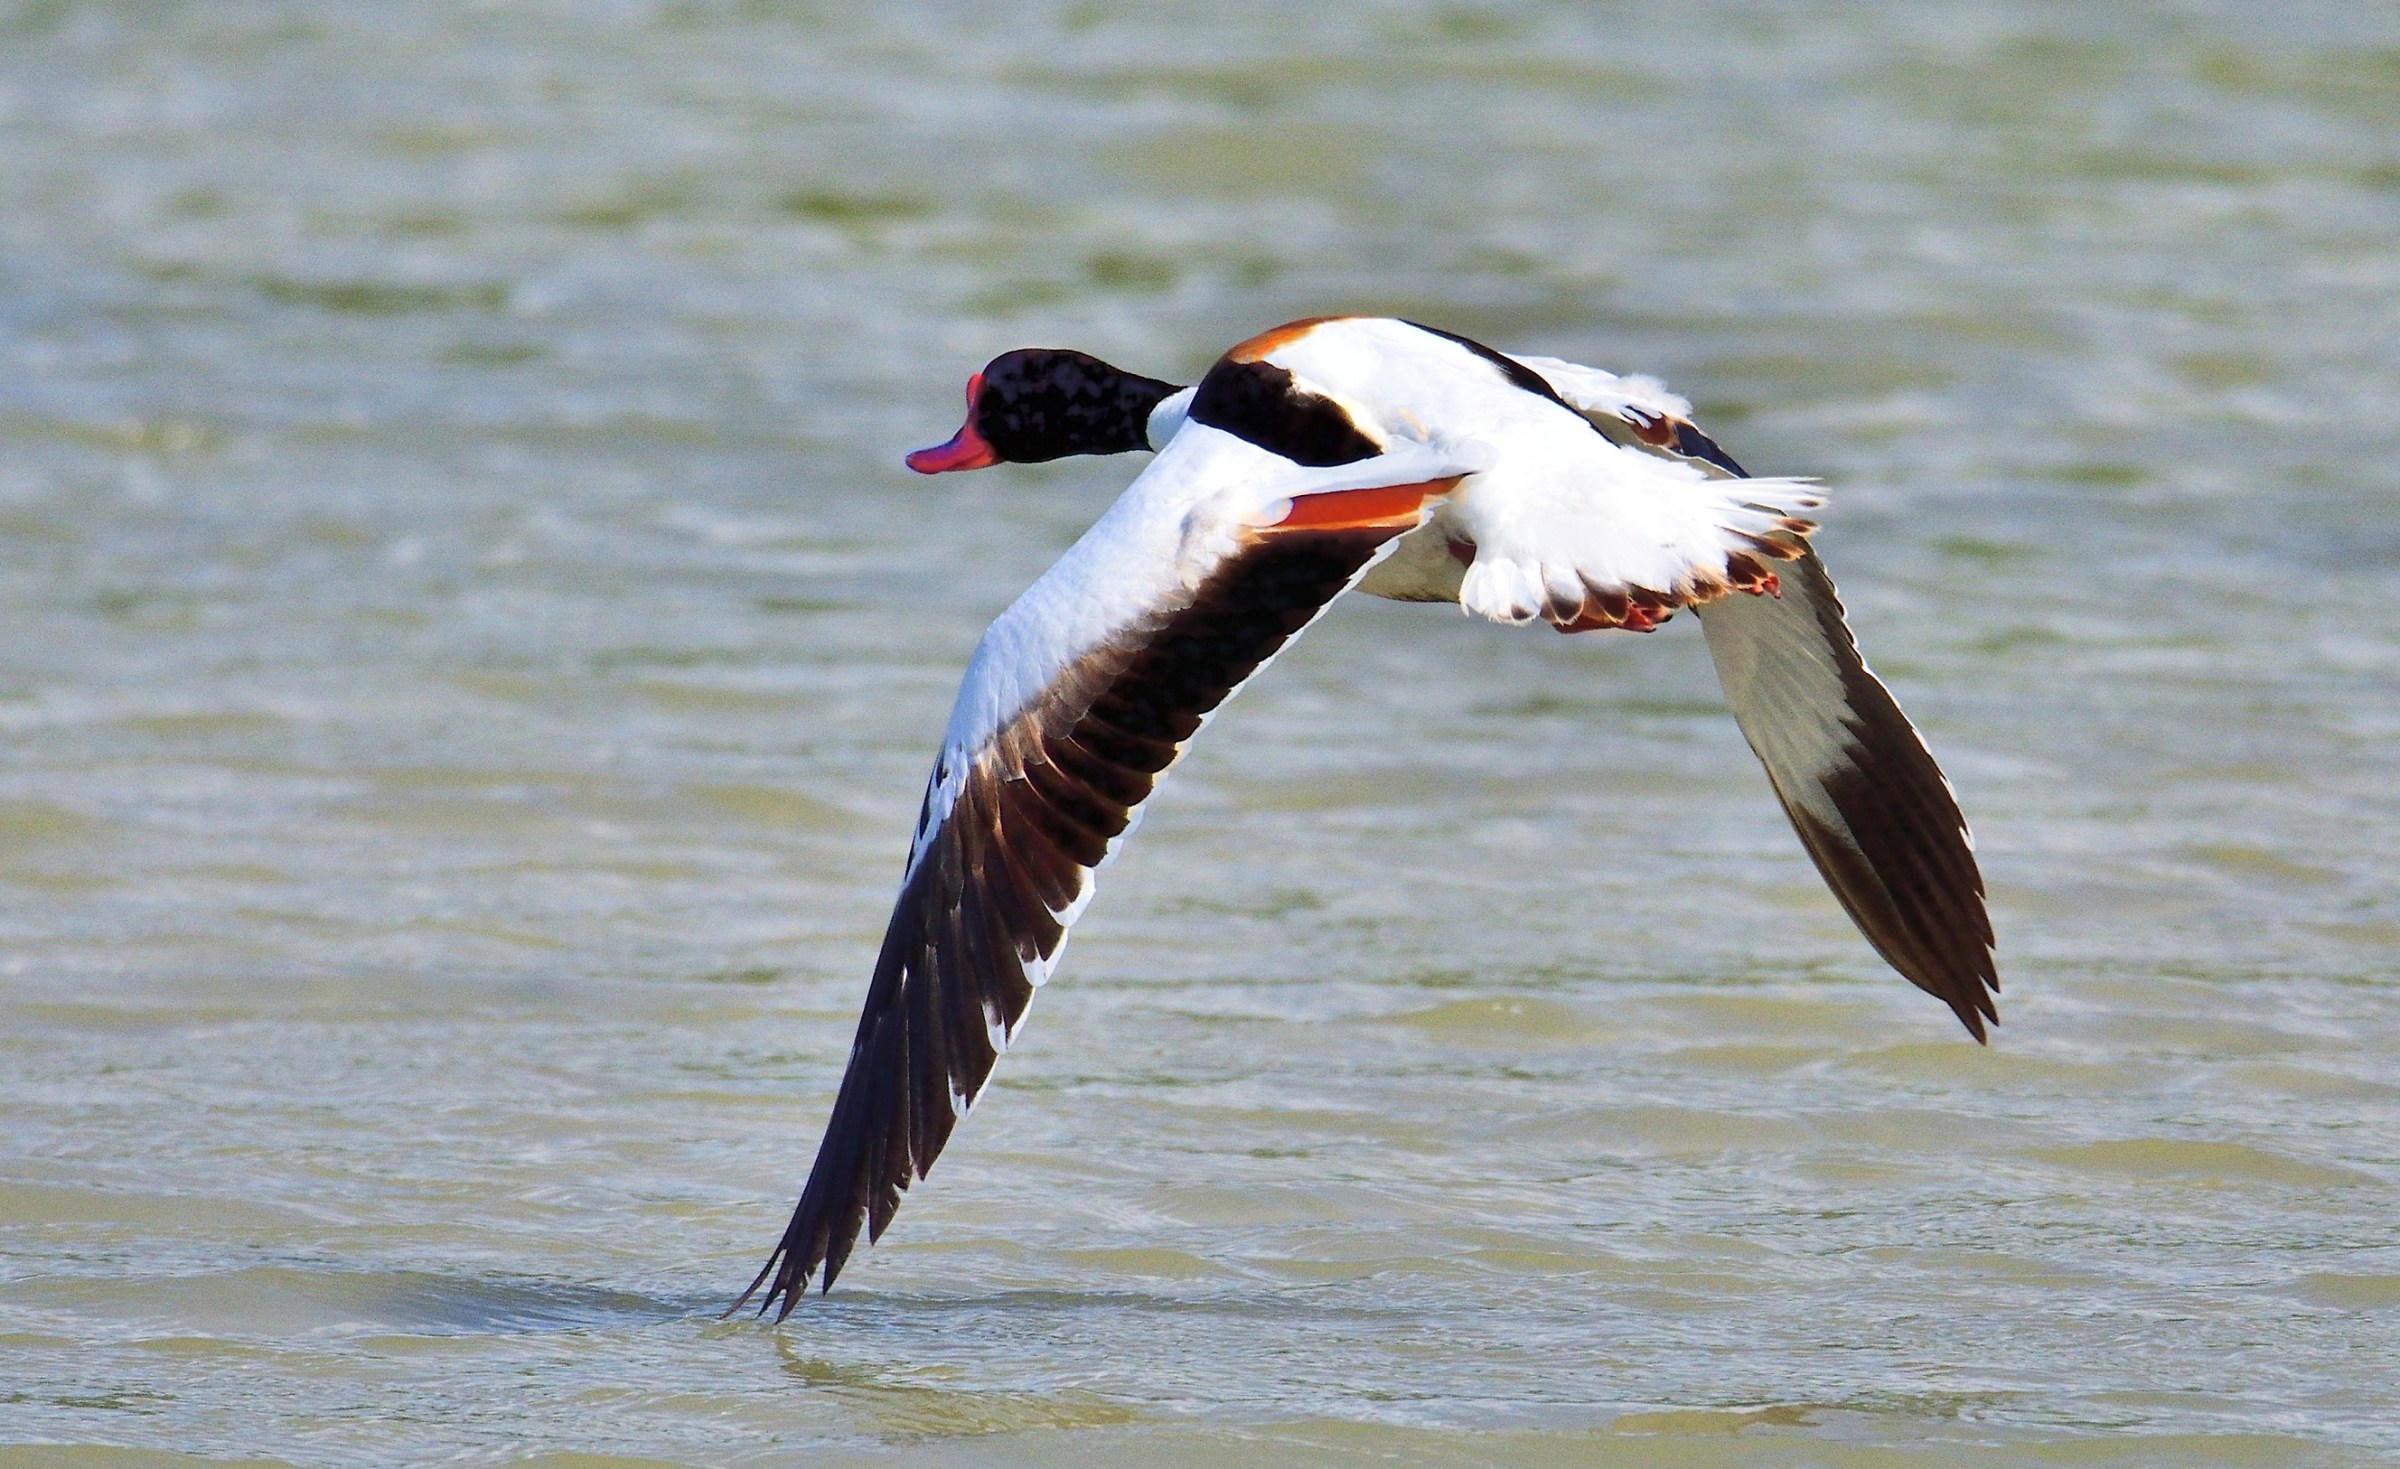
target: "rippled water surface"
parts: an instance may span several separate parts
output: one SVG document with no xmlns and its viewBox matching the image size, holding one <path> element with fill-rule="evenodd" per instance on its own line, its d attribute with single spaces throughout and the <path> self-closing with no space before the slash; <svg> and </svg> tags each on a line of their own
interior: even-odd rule
<svg viewBox="0 0 2400 1469">
<path fill-rule="evenodd" d="M 0 1464 L 630 1464 L 2383 1464 L 2400 1451 L 2400 249 L 2400 16 L 2384 5 L 1061 5 L 13 3 L 0 18 Z M 780 1229 L 829 1105 L 934 738 L 975 634 L 1124 484 L 1129 461 L 914 480 L 897 455 L 950 432 L 966 373 L 1006 346 L 1063 343 L 1183 376 L 1258 327 L 1328 310 L 1398 311 L 1517 348 L 1664 373 L 1753 469 L 1825 476 L 1835 498 L 1822 541 L 1870 654 L 1929 733 L 1977 823 L 2002 939 L 2005 1025 L 1988 1051 L 1878 963 L 1820 888 L 1719 702 L 1695 630 L 1566 639 L 1404 606 L 1345 604 L 1218 723 L 1155 806 L 990 1094 L 884 1242 L 781 1328 L 716 1319 Z"/>
</svg>

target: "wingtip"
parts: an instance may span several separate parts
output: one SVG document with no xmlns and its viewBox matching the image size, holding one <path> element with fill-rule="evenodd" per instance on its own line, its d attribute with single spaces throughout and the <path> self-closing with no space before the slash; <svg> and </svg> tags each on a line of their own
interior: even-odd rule
<svg viewBox="0 0 2400 1469">
<path fill-rule="evenodd" d="M 783 1250 L 779 1247 L 769 1258 L 745 1289 L 719 1316 L 719 1320 L 728 1319 L 750 1302 L 783 1258 Z M 763 1315 L 767 1308 L 774 1301 L 774 1294 L 771 1290 L 766 1299 L 761 1302 L 759 1314 Z"/>
<path fill-rule="evenodd" d="M 774 1323 L 780 1324 L 789 1317 L 815 1278 L 822 1294 L 829 1291 L 839 1267 L 829 1264 L 820 1277 L 817 1268 L 798 1268 L 799 1256 L 787 1241 L 777 1247 L 749 1284 L 717 1319 L 727 1319 L 757 1299 L 756 1318 L 765 1319 L 772 1311 Z"/>
<path fill-rule="evenodd" d="M 757 1315 L 763 1321 L 772 1310 L 774 1324 L 780 1325 L 787 1321 L 807 1292 L 810 1281 L 808 1275 L 786 1272 L 778 1272 L 777 1278 L 760 1302 Z"/>
<path fill-rule="evenodd" d="M 805 1277 L 785 1283 L 782 1288 L 779 1303 L 776 1308 L 774 1320 L 777 1325 L 783 1324 L 796 1309 L 799 1301 L 806 1295 L 809 1282 Z"/>
<path fill-rule="evenodd" d="M 2000 984 L 1991 950 L 1987 948 L 1982 951 L 1980 964 L 1946 993 L 1940 990 L 1955 1015 L 1979 1045 L 1989 1045 L 1987 1028 L 1997 1028 L 2001 1022 L 1996 1002 Z M 1922 987 L 1927 987 L 1914 974 L 1905 975 Z"/>
<path fill-rule="evenodd" d="M 1953 1006 L 1954 1013 L 1960 1020 L 1974 1041 L 1980 1046 L 1989 1046 L 1988 1024 L 1995 1027 L 1999 1024 L 1997 1015 L 1989 1007 Z"/>
</svg>

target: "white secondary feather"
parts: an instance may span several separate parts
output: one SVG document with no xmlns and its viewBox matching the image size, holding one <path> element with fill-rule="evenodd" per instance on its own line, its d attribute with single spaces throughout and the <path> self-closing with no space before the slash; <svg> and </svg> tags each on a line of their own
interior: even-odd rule
<svg viewBox="0 0 2400 1469">
<path fill-rule="evenodd" d="M 1826 783 L 1855 764 L 1854 748 L 1866 737 L 1908 742 L 1931 765 L 1930 748 L 1862 658 L 1848 629 L 1835 588 L 1813 553 L 1786 569 L 1780 597 L 1732 597 L 1699 609 L 1701 621 L 1729 708 L 1784 799 L 1801 804 L 1831 829 L 1850 834 L 1850 823 L 1827 794 Z M 1971 851 L 1974 839 L 1961 817 L 1957 828 Z M 1862 699 L 1880 706 L 1872 710 L 1858 707 Z"/>
<path fill-rule="evenodd" d="M 1849 702 L 1838 651 L 1822 628 L 1810 578 L 1790 577 L 1778 597 L 1730 597 L 1699 609 L 1699 616 L 1729 709 L 1784 800 L 1802 805 L 1829 827 L 1846 830 L 1847 824 L 1825 791 L 1825 779 L 1849 763 Z"/>
</svg>

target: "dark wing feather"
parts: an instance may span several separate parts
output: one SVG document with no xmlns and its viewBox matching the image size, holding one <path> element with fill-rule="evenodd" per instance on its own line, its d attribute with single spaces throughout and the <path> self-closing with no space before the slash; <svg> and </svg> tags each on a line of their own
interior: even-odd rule
<svg viewBox="0 0 2400 1469">
<path fill-rule="evenodd" d="M 1909 981 L 1946 1002 L 1978 1042 L 1997 1019 L 1994 937 L 1968 829 L 1948 783 L 1921 738 L 1858 652 L 1835 589 L 1813 547 L 1803 541 L 1769 548 L 1778 559 L 1772 575 L 1750 578 L 1751 588 L 1707 602 L 1697 609 L 1728 703 L 1809 855 L 1842 905 L 1879 954 Z M 1624 379 L 1552 358 L 1527 358 L 1570 404 L 1615 443 L 1695 465 L 1717 478 L 1748 478 L 1746 470 L 1683 415 L 1689 407 L 1648 380 Z"/>
<path fill-rule="evenodd" d="M 879 1239 L 912 1181 L 925 1177 L 1025 1013 L 1089 888 L 1089 878 L 1168 767 L 1212 711 L 1352 582 L 1404 524 L 1263 535 L 1228 560 L 1188 598 L 1082 655 L 972 757 L 956 795 L 907 876 L 889 924 L 839 1093 L 812 1171 L 782 1241 L 736 1307 L 767 1286 L 759 1309 L 787 1316 L 813 1276 L 828 1290 L 864 1231 Z"/>
<path fill-rule="evenodd" d="M 1835 589 L 1813 549 L 1778 566 L 1778 595 L 1732 595 L 1702 606 L 1699 615 L 1731 709 L 1813 861 L 1862 933 L 1900 974 L 1949 1005 L 1976 1040 L 1985 1039 L 1985 1022 L 1997 1023 L 1994 937 L 1968 829 L 1944 776 L 1919 735 L 1857 651 Z"/>
</svg>

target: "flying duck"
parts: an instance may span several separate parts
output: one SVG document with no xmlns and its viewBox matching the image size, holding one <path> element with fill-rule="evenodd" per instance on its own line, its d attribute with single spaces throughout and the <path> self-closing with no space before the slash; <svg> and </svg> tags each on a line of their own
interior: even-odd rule
<svg viewBox="0 0 2400 1469">
<path fill-rule="evenodd" d="M 1947 781 L 1914 728 L 1860 657 L 1803 515 L 1822 503 L 1806 482 L 1750 476 L 1691 421 L 1691 406 L 1654 379 L 1496 351 L 1461 336 L 1389 318 L 1298 320 L 1235 345 L 1192 387 L 1136 375 L 1079 352 L 1039 349 L 1004 353 L 969 381 L 967 421 L 948 443 L 907 456 L 923 474 L 1149 449 L 1157 455 L 1091 529 L 989 627 L 972 655 L 938 755 L 831 1121 L 787 1231 L 743 1297 L 786 1317 L 814 1276 L 828 1291 L 864 1230 L 878 1240 L 909 1184 L 925 1176 L 1016 1032 L 1092 893 L 1094 875 L 1133 830 L 1145 800 L 1215 710 L 1344 591 L 1449 604 L 1499 623 L 1547 622 L 1562 632 L 1654 629 L 1683 607 L 1698 615 L 1729 706 L 1817 869 L 1873 947 L 1899 974 L 1946 1003 L 1979 1043 L 1997 1018 L 1994 943 L 1970 836 Z"/>
</svg>

